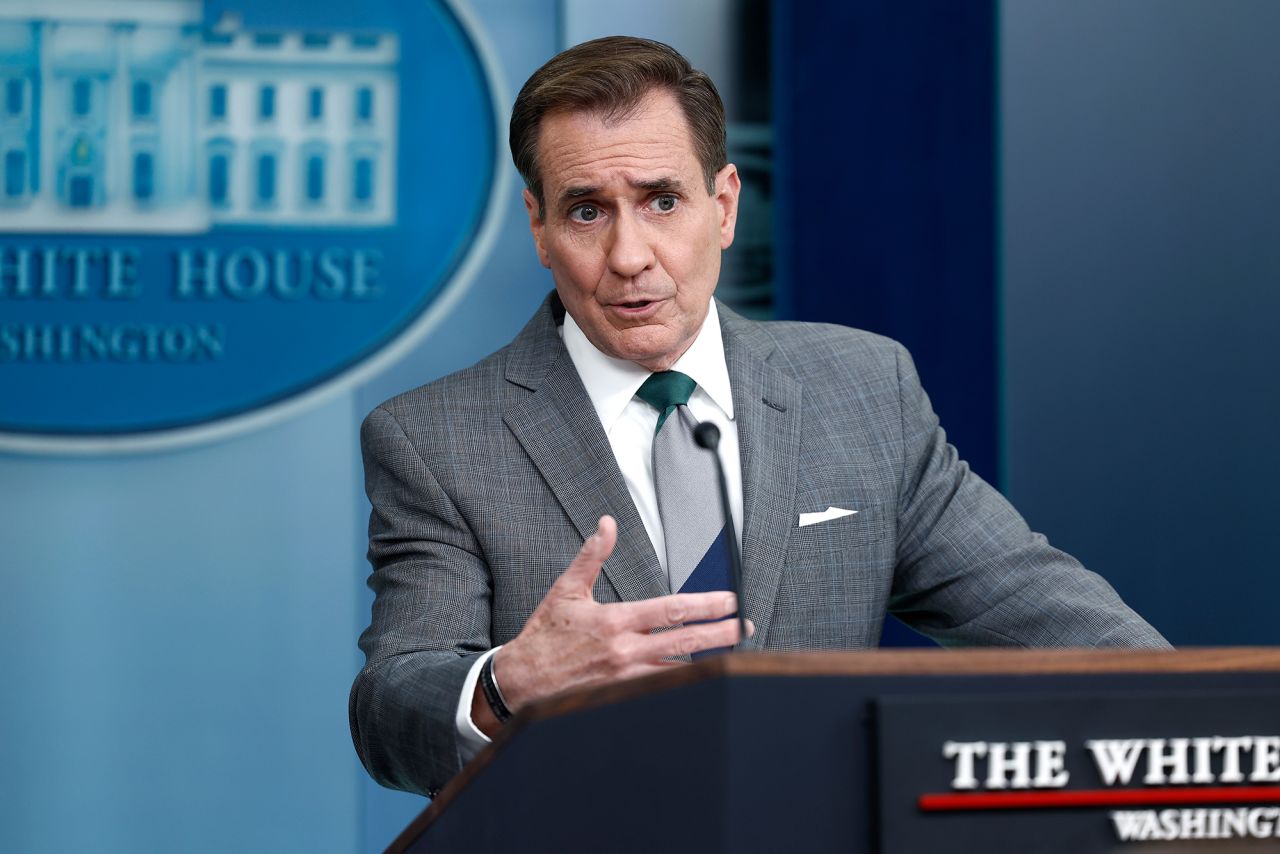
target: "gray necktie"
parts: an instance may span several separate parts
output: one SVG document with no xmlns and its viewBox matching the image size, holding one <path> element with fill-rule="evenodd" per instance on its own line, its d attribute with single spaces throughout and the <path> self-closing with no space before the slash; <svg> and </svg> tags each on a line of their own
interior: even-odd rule
<svg viewBox="0 0 1280 854">
<path fill-rule="evenodd" d="M 692 432 L 697 423 L 686 404 L 697 384 L 679 371 L 653 373 L 636 394 L 657 409 L 659 416 L 653 447 L 653 469 L 660 516 L 666 543 L 667 567 L 671 592 L 693 592 L 730 589 L 727 542 L 719 500 L 717 474 L 712 454 L 696 445 Z"/>
</svg>

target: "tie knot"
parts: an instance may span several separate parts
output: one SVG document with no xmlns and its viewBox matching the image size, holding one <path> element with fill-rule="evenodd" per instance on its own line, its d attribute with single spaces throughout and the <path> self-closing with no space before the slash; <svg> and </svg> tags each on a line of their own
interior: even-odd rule
<svg viewBox="0 0 1280 854">
<path fill-rule="evenodd" d="M 696 386 L 693 379 L 679 371 L 665 371 L 652 374 L 641 386 L 635 394 L 658 410 L 659 416 L 655 431 L 660 430 L 667 417 L 676 406 L 686 405 Z"/>
</svg>

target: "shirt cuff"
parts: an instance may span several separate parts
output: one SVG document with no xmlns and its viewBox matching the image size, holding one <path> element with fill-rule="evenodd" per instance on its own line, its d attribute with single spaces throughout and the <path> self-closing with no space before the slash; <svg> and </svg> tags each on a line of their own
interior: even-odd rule
<svg viewBox="0 0 1280 854">
<path fill-rule="evenodd" d="M 490 738 L 477 728 L 471 716 L 471 709 L 474 695 L 481 670 L 485 663 L 502 646 L 498 646 L 488 651 L 476 659 L 468 672 L 464 682 L 455 716 L 455 723 L 459 752 L 464 764 L 469 761 L 487 745 L 491 742 Z"/>
</svg>

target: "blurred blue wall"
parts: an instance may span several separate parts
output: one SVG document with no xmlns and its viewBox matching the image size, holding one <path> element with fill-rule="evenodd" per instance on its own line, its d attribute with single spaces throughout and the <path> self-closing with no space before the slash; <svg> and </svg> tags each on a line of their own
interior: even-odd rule
<svg viewBox="0 0 1280 854">
<path fill-rule="evenodd" d="M 0 669 L 5 687 L 0 709 L 0 851 L 120 851 L 350 850 L 359 833 L 359 779 L 349 744 L 344 744 L 346 687 L 355 656 L 352 557 L 358 549 L 352 485 L 357 474 L 354 413 L 349 400 L 338 400 L 301 418 L 233 441 L 175 453 L 94 459 L 0 458 L 0 586 Z"/>
<path fill-rule="evenodd" d="M 1280 596 L 1275 543 L 1280 448 L 1272 433 L 1280 416 L 1280 338 L 1274 330 L 1280 307 L 1280 115 L 1276 107 L 1280 73 L 1280 4 L 1264 0 L 1217 3 L 1204 0 L 1019 0 L 1003 4 L 1001 17 L 1002 71 L 1003 420 L 1008 494 L 1033 524 L 1108 578 L 1177 644 L 1275 644 L 1280 638 L 1268 602 Z"/>
</svg>

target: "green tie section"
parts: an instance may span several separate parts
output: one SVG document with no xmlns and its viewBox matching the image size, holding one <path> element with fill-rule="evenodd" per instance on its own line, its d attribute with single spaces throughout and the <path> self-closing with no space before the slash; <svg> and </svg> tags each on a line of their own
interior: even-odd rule
<svg viewBox="0 0 1280 854">
<path fill-rule="evenodd" d="M 669 414 L 679 405 L 686 405 L 697 384 L 688 376 L 678 371 L 665 371 L 652 374 L 639 388 L 636 395 L 659 411 L 655 434 L 660 430 Z"/>
</svg>

